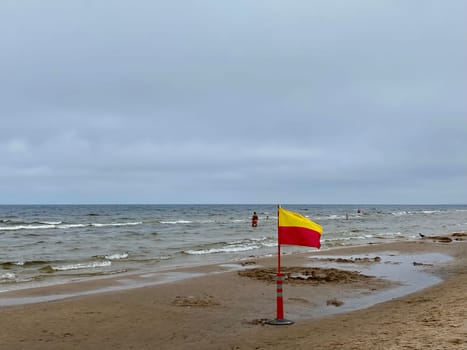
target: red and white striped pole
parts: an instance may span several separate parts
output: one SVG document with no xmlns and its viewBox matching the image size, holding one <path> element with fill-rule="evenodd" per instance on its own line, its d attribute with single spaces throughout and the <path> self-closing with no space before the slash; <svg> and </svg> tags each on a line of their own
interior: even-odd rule
<svg viewBox="0 0 467 350">
<path fill-rule="evenodd" d="M 281 253 L 279 239 L 278 240 L 278 265 L 276 279 L 276 319 L 269 321 L 268 324 L 275 325 L 289 325 L 295 323 L 292 321 L 284 319 L 283 296 L 283 276 L 281 272 Z M 279 211 L 280 205 L 278 205 L 277 218 L 277 228 L 279 233 Z"/>
</svg>

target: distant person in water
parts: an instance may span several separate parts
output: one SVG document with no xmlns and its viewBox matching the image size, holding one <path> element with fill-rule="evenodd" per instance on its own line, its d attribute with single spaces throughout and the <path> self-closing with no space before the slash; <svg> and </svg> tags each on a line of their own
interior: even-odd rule
<svg viewBox="0 0 467 350">
<path fill-rule="evenodd" d="M 252 227 L 257 227 L 258 223 L 258 216 L 256 212 L 254 212 L 252 218 Z"/>
</svg>

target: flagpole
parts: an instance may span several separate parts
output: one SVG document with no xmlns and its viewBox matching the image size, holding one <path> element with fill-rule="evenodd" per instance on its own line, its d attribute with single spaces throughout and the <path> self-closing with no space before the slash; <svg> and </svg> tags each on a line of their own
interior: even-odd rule
<svg viewBox="0 0 467 350">
<path fill-rule="evenodd" d="M 281 247 L 279 240 L 279 222 L 280 204 L 277 207 L 277 221 L 278 243 L 278 260 L 276 280 L 276 319 L 269 321 L 268 324 L 273 325 L 289 325 L 295 323 L 292 321 L 284 319 L 283 298 L 283 276 L 281 272 L 281 251 L 280 247 Z"/>
<path fill-rule="evenodd" d="M 281 246 L 279 242 L 279 236 L 278 238 L 278 263 L 277 274 L 278 276 L 281 275 Z M 278 205 L 277 208 L 277 231 L 279 234 L 279 213 L 280 205 Z"/>
</svg>

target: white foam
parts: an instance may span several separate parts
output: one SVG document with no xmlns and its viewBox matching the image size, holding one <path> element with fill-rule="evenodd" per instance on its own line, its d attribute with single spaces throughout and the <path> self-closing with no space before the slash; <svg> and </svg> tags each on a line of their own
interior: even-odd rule
<svg viewBox="0 0 467 350">
<path fill-rule="evenodd" d="M 91 226 L 97 227 L 122 226 L 133 226 L 142 224 L 142 222 L 126 222 L 124 223 L 109 223 L 105 224 L 99 223 L 92 223 Z"/>
<path fill-rule="evenodd" d="M 8 231 L 23 230 L 27 230 L 46 229 L 54 228 L 57 226 L 55 225 L 18 225 L 16 226 L 2 226 L 1 225 L 0 230 Z"/>
<path fill-rule="evenodd" d="M 0 275 L 0 280 L 4 280 L 2 281 L 9 280 L 15 280 L 17 276 L 13 273 L 9 272 L 1 274 Z"/>
<path fill-rule="evenodd" d="M 128 253 L 120 253 L 122 254 L 117 253 L 116 254 L 106 255 L 105 258 L 109 260 L 117 260 L 124 259 L 128 258 Z"/>
<path fill-rule="evenodd" d="M 179 220 L 175 221 L 162 221 L 159 223 L 164 224 L 189 224 L 193 222 L 194 221 L 184 220 Z"/>
<path fill-rule="evenodd" d="M 172 257 L 168 255 L 162 255 L 164 256 L 160 256 L 156 259 L 163 260 L 168 260 L 172 259 Z"/>
<path fill-rule="evenodd" d="M 64 228 L 62 229 L 73 228 L 77 228 L 89 226 L 86 224 L 62 224 L 57 227 L 59 228 Z"/>
<path fill-rule="evenodd" d="M 106 267 L 111 266 L 111 261 L 102 261 L 100 262 L 82 263 L 65 265 L 61 266 L 53 267 L 52 266 L 53 270 L 60 271 L 75 270 L 80 269 L 84 269 L 102 267 Z"/>
<path fill-rule="evenodd" d="M 346 218 L 345 216 L 341 215 L 330 215 L 326 218 L 333 220 L 338 220 Z"/>
<path fill-rule="evenodd" d="M 211 254 L 220 253 L 229 253 L 245 251 L 257 249 L 261 248 L 261 246 L 256 245 L 252 245 L 250 246 L 234 246 L 219 248 L 214 248 L 202 250 L 191 250 L 185 251 L 186 254 L 195 255 Z"/>
<path fill-rule="evenodd" d="M 90 226 L 98 227 L 119 226 L 133 226 L 142 224 L 142 222 L 134 222 L 112 223 L 101 223 L 81 224 L 83 223 L 75 224 L 64 224 L 60 221 L 55 222 L 44 222 L 40 224 L 36 225 L 32 224 L 25 225 L 5 226 L 0 226 L 0 231 L 31 230 L 46 229 L 61 228 L 59 229 L 80 228 Z"/>
</svg>

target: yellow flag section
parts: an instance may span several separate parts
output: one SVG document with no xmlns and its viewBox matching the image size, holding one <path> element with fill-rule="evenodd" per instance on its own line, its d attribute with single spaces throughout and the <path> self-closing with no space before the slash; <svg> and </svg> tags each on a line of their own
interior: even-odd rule
<svg viewBox="0 0 467 350">
<path fill-rule="evenodd" d="M 279 208 L 278 223 L 278 240 L 280 245 L 295 245 L 315 247 L 319 249 L 321 245 L 320 240 L 323 230 L 320 225 L 295 212 Z"/>
</svg>

